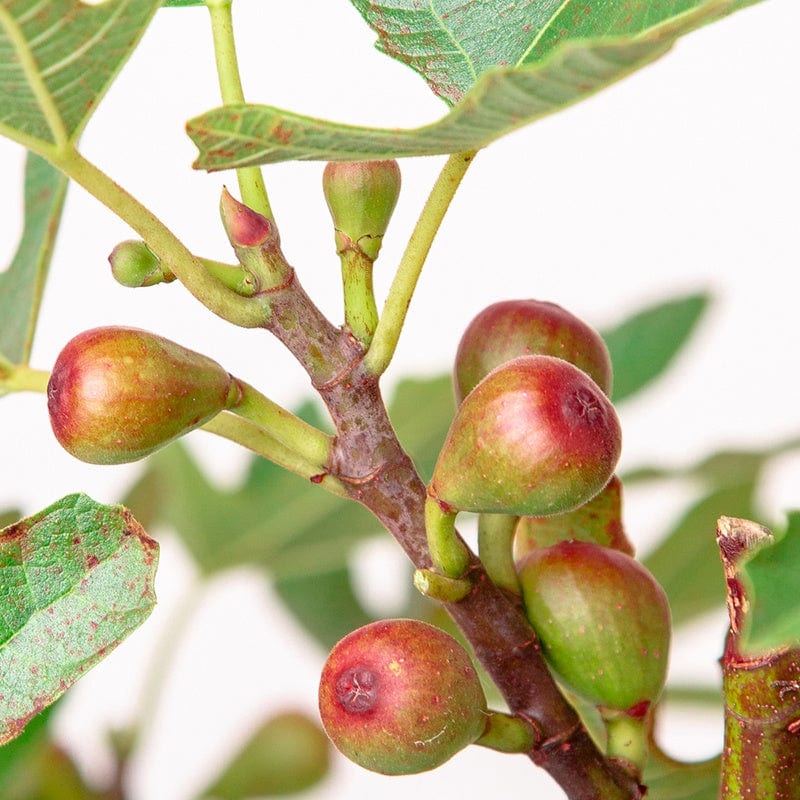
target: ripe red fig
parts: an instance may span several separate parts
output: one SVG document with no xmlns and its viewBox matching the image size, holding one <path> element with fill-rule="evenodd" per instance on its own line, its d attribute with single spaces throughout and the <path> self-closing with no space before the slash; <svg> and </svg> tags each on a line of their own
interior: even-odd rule
<svg viewBox="0 0 800 800">
<path fill-rule="evenodd" d="M 612 476 L 609 482 L 594 498 L 570 512 L 542 517 L 529 516 L 520 518 L 514 536 L 514 558 L 519 560 L 533 550 L 567 540 L 591 541 L 634 556 L 634 548 L 625 533 L 622 521 L 621 501 L 622 485 L 618 476 Z"/>
<path fill-rule="evenodd" d="M 438 628 L 411 618 L 374 622 L 349 634 L 334 647 L 323 669 L 319 692 L 319 705 L 323 726 L 336 747 L 348 758 L 369 770 L 392 775 L 418 773 L 441 765 L 466 746 L 476 741 L 486 727 L 486 701 L 477 675 L 468 654 L 456 640 Z"/>
<path fill-rule="evenodd" d="M 661 694 L 667 672 L 671 625 L 668 601 L 663 590 L 645 567 L 622 552 L 593 543 L 571 541 L 532 551 L 519 564 L 519 574 L 527 616 L 539 637 L 547 660 L 561 679 L 571 690 L 605 709 L 619 710 L 633 717 L 642 717 Z"/>
<path fill-rule="evenodd" d="M 455 359 L 454 384 L 458 404 L 492 370 L 504 362 L 523 355 L 548 355 L 564 359 L 586 372 L 606 394 L 610 395 L 612 380 L 612 367 L 607 347 L 598 333 L 577 317 L 554 303 L 529 299 L 502 301 L 488 306 L 473 319 L 462 336 Z"/>
<path fill-rule="evenodd" d="M 138 460 L 178 437 L 205 423 L 221 411 L 236 406 L 242 397 L 239 382 L 215 361 L 152 333 L 132 328 L 102 327 L 83 332 L 71 340 L 59 354 L 48 384 L 48 409 L 54 434 L 63 447 L 74 456 L 89 463 L 116 464 Z"/>
<path fill-rule="evenodd" d="M 547 356 L 524 356 L 502 364 L 483 379 L 460 405 L 436 464 L 428 493 L 444 508 L 468 511 L 539 516 L 566 512 L 588 501 L 606 485 L 613 473 L 622 447 L 619 422 L 610 401 L 585 372 L 563 360 Z"/>
</svg>

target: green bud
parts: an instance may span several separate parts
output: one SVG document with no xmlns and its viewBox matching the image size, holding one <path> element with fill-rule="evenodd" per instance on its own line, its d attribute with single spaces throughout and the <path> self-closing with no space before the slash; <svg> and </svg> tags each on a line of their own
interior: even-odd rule
<svg viewBox="0 0 800 800">
<path fill-rule="evenodd" d="M 371 623 L 349 634 L 334 647 L 323 669 L 319 692 L 319 705 L 323 726 L 336 747 L 348 758 L 365 768 L 379 773 L 395 775 L 417 773 L 438 767 L 482 735 L 486 726 L 486 701 L 478 676 L 466 651 L 452 636 L 431 625 L 410 618 Z"/>
<path fill-rule="evenodd" d="M 337 251 L 342 252 L 349 249 L 357 249 L 374 261 L 379 252 L 384 235 L 398 199 L 401 183 L 401 177 L 398 163 L 394 159 L 381 161 L 331 162 L 326 165 L 323 175 L 323 192 L 331 214 L 336 232 Z"/>
<path fill-rule="evenodd" d="M 503 301 L 488 306 L 473 319 L 462 336 L 455 359 L 454 384 L 458 403 L 490 372 L 500 364 L 522 355 L 545 355 L 557 357 L 572 363 L 588 374 L 609 397 L 612 381 L 612 367 L 607 347 L 598 333 L 577 317 L 554 303 L 528 299 Z"/>
<path fill-rule="evenodd" d="M 519 563 L 519 574 L 527 616 L 540 639 L 547 661 L 569 689 L 605 709 L 618 710 L 634 717 L 644 716 L 661 694 L 667 673 L 671 628 L 670 611 L 665 593 L 647 569 L 625 553 L 593 543 L 572 541 L 532 551 Z"/>
<path fill-rule="evenodd" d="M 150 286 L 175 280 L 175 276 L 168 270 L 164 269 L 159 259 L 142 240 L 128 240 L 120 243 L 115 247 L 109 256 L 112 274 L 116 281 L 122 285 L 131 288 L 137 288 Z"/>
<path fill-rule="evenodd" d="M 143 458 L 174 439 L 202 425 L 224 409 L 235 407 L 241 400 L 240 384 L 215 361 L 159 336 L 142 330 L 120 327 L 102 327 L 83 332 L 71 340 L 58 356 L 48 384 L 48 409 L 54 434 L 63 447 L 74 456 L 89 463 L 106 464 L 126 463 Z"/>
<path fill-rule="evenodd" d="M 461 403 L 438 458 L 429 492 L 441 506 L 463 511 L 540 516 L 570 511 L 591 499 L 609 482 L 620 454 L 621 434 L 618 418 L 608 398 L 586 373 L 562 359 L 538 355 L 517 357 L 490 372 Z"/>
</svg>

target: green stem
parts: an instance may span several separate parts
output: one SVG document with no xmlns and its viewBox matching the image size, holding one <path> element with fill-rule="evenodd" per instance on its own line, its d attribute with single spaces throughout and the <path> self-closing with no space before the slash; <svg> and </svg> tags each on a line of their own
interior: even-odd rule
<svg viewBox="0 0 800 800">
<path fill-rule="evenodd" d="M 498 587 L 516 594 L 521 594 L 519 581 L 513 557 L 513 546 L 515 531 L 520 517 L 501 514 L 484 514 L 479 514 L 478 533 L 479 556 L 489 576 Z"/>
<path fill-rule="evenodd" d="M 532 725 L 519 717 L 498 711 L 488 710 L 487 715 L 487 723 L 483 733 L 475 744 L 505 753 L 530 753 L 537 742 L 537 735 Z"/>
<path fill-rule="evenodd" d="M 11 368 L 6 375 L 0 375 L 0 392 L 18 392 L 27 391 L 43 393 L 47 391 L 47 385 L 50 375 L 49 371 L 32 369 L 26 365 L 11 366 Z"/>
<path fill-rule="evenodd" d="M 272 401 L 249 384 L 239 381 L 242 391 L 242 401 L 231 409 L 232 413 L 254 422 L 268 434 L 289 449 L 295 452 L 305 462 L 316 470 L 315 474 L 324 472 L 331 458 L 333 443 L 333 437 L 310 425 Z"/>
<path fill-rule="evenodd" d="M 425 524 L 429 551 L 431 560 L 435 568 L 448 578 L 460 578 L 469 566 L 470 552 L 457 535 L 454 523 L 457 512 L 445 510 L 435 498 L 428 496 L 425 503 Z"/>
<path fill-rule="evenodd" d="M 344 299 L 345 323 L 352 334 L 363 344 L 368 347 L 375 332 L 378 322 L 378 316 L 373 287 L 373 260 L 358 249 L 345 249 L 340 255 Z"/>
<path fill-rule="evenodd" d="M 269 314 L 260 300 L 243 297 L 214 278 L 176 236 L 147 208 L 73 148 L 66 148 L 50 154 L 53 164 L 97 199 L 135 230 L 157 257 L 167 264 L 178 278 L 194 296 L 214 313 L 236 325 L 249 328 L 262 326 Z"/>
<path fill-rule="evenodd" d="M 222 100 L 225 105 L 234 105 L 243 104 L 245 100 L 239 70 L 234 37 L 231 6 L 233 0 L 205 0 L 210 14 L 217 71 Z M 244 167 L 236 170 L 243 203 L 270 220 L 274 220 L 262 173 L 259 167 Z"/>
<path fill-rule="evenodd" d="M 386 370 L 395 352 L 414 290 L 432 243 L 453 197 L 475 155 L 475 151 L 450 155 L 435 184 L 422 211 L 402 257 L 388 295 L 371 345 L 364 362 L 367 371 L 375 375 L 380 375 Z"/>
<path fill-rule="evenodd" d="M 320 485 L 324 489 L 340 497 L 349 497 L 346 487 L 339 481 L 315 463 L 310 462 L 275 438 L 256 423 L 229 412 L 222 412 L 204 425 L 201 429 L 235 442 L 287 470 Z"/>
<path fill-rule="evenodd" d="M 457 603 L 464 599 L 472 589 L 472 584 L 468 579 L 460 578 L 451 578 L 429 569 L 422 568 L 415 570 L 413 578 L 414 587 L 424 596 L 442 603 Z"/>
<path fill-rule="evenodd" d="M 626 714 L 614 714 L 603 717 L 607 733 L 607 756 L 625 760 L 636 767 L 640 776 L 646 764 L 648 756 L 648 720 L 647 716 L 637 717 L 632 717 Z"/>
</svg>

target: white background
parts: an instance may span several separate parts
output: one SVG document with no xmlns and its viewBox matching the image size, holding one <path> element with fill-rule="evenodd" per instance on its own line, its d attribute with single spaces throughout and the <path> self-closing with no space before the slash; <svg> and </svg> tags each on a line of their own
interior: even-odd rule
<svg viewBox="0 0 800 800">
<path fill-rule="evenodd" d="M 794 0 L 769 0 L 688 37 L 661 61 L 577 107 L 515 133 L 481 153 L 468 175 L 430 255 L 386 386 L 405 375 L 432 375 L 448 369 L 461 331 L 476 312 L 493 300 L 517 296 L 554 300 L 601 328 L 666 295 L 706 289 L 715 293 L 714 305 L 697 337 L 666 379 L 623 408 L 624 468 L 645 462 L 685 463 L 716 447 L 776 442 L 800 433 L 798 346 L 800 127 L 797 105 L 799 4 Z M 133 800 L 186 800 L 209 779 L 217 765 L 264 712 L 290 706 L 314 710 L 317 676 L 324 654 L 288 620 L 257 574 L 244 572 L 216 580 L 199 599 L 146 746 L 137 758 L 131 784 Z M 216 212 L 221 185 L 236 186 L 233 176 L 192 173 L 193 148 L 182 131 L 185 119 L 219 104 L 205 9 L 162 10 L 85 133 L 83 152 L 166 220 L 193 250 L 209 257 L 231 258 Z M 437 120 L 445 109 L 415 74 L 374 51 L 372 34 L 346 0 L 305 0 L 301 3 L 237 0 L 235 13 L 247 99 L 352 123 L 405 127 Z M 89 326 L 118 323 L 146 327 L 206 353 L 289 406 L 308 394 L 307 380 L 265 333 L 235 329 L 213 317 L 177 285 L 133 292 L 113 284 L 105 257 L 130 231 L 82 190 L 71 188 L 32 362 L 48 369 L 66 340 Z M 148 655 L 196 580 L 193 567 L 167 531 L 153 531 L 162 541 L 159 605 L 148 624 L 73 690 L 57 728 L 93 779 L 101 779 L 107 764 L 101 742 L 104 728 L 123 722 L 138 700 Z M 115 502 L 140 468 L 81 465 L 55 446 L 41 395 L 16 395 L 2 399 L 0 505 L 31 513 L 70 492 L 82 489 L 101 501 Z M 382 778 L 337 761 L 335 777 L 308 797 L 437 797 L 444 790 L 469 798 L 499 795 L 517 786 L 543 797 L 563 796 L 523 758 L 499 756 L 472 747 L 437 772 L 403 779 Z M 341 320 L 338 268 L 320 186 L 321 164 L 270 166 L 265 174 L 287 254 L 311 294 L 335 320 Z M 404 191 L 376 271 L 381 296 L 441 159 L 403 161 Z M 717 615 L 676 642 L 672 672 L 681 678 L 713 683 L 725 620 Z M 23 153 L 17 146 L 1 141 L 0 263 L 7 263 L 17 243 Z M 677 514 L 684 496 L 631 492 L 625 512 L 630 533 L 643 553 Z M 672 750 L 694 758 L 720 747 L 720 719 L 697 720 L 669 714 L 665 732 Z M 188 439 L 216 479 L 229 486 L 238 480 L 244 459 L 235 448 L 199 432 Z M 774 471 L 762 501 L 772 514 L 800 505 L 800 460 L 787 456 Z M 384 593 L 371 599 L 387 612 L 403 588 L 390 579 L 402 571 L 397 553 L 377 545 L 366 549 L 362 564 L 380 572 Z"/>
</svg>

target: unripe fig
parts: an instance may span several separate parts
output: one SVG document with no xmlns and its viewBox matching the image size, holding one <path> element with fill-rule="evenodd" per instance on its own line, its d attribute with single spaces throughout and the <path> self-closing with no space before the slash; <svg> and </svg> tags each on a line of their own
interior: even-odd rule
<svg viewBox="0 0 800 800">
<path fill-rule="evenodd" d="M 236 406 L 242 397 L 239 382 L 213 360 L 154 334 L 138 329 L 119 327 L 102 327 L 83 332 L 69 341 L 57 358 L 48 385 L 48 409 L 54 434 L 63 447 L 74 456 L 89 463 L 116 464 L 138 460 L 178 437 L 205 423 L 222 410 Z"/>
<path fill-rule="evenodd" d="M 152 286 L 161 283 L 174 281 L 175 277 L 169 270 L 165 270 L 159 259 L 142 240 L 127 240 L 118 244 L 109 255 L 109 261 L 113 276 L 118 283 L 129 288 L 136 288 Z"/>
<path fill-rule="evenodd" d="M 442 505 L 465 511 L 541 516 L 569 511 L 588 501 L 604 487 L 613 473 L 621 450 L 621 430 L 611 402 L 584 371 L 563 360 L 547 356 L 523 356 L 500 365 L 482 380 L 460 405 L 438 458 L 428 493 Z"/>
<path fill-rule="evenodd" d="M 474 318 L 462 336 L 455 359 L 454 382 L 456 397 L 458 404 L 492 370 L 501 364 L 522 355 L 547 355 L 561 358 L 575 365 L 587 373 L 606 394 L 610 395 L 612 380 L 612 365 L 606 345 L 598 333 L 579 318 L 554 303 L 530 299 L 500 301 L 487 307 Z"/>
<path fill-rule="evenodd" d="M 401 180 L 399 165 L 396 160 L 379 160 L 381 161 L 331 162 L 326 165 L 323 174 L 323 192 L 332 217 L 336 233 L 337 251 L 342 251 L 355 246 L 372 260 L 376 258 L 399 195 Z"/>
<path fill-rule="evenodd" d="M 319 692 L 319 705 L 323 726 L 336 747 L 348 758 L 369 770 L 392 775 L 418 773 L 441 765 L 466 746 L 476 741 L 486 726 L 486 702 L 477 674 L 467 653 L 452 636 L 433 626 L 411 618 L 374 622 L 349 634 L 334 647 L 323 669 Z"/>
<path fill-rule="evenodd" d="M 668 602 L 664 591 L 645 567 L 626 554 L 594 543 L 571 541 L 532 551 L 519 563 L 519 574 L 527 616 L 539 637 L 546 659 L 568 688 L 602 708 L 623 711 L 632 716 L 643 716 L 661 693 L 667 672 L 671 624 Z"/>
<path fill-rule="evenodd" d="M 634 555 L 634 548 L 625 533 L 622 520 L 621 498 L 622 486 L 620 479 L 615 475 L 595 497 L 572 511 L 544 517 L 528 516 L 520 518 L 514 535 L 514 558 L 519 560 L 534 549 L 545 547 L 567 540 L 589 541 L 619 550 L 629 555 Z"/>
</svg>

